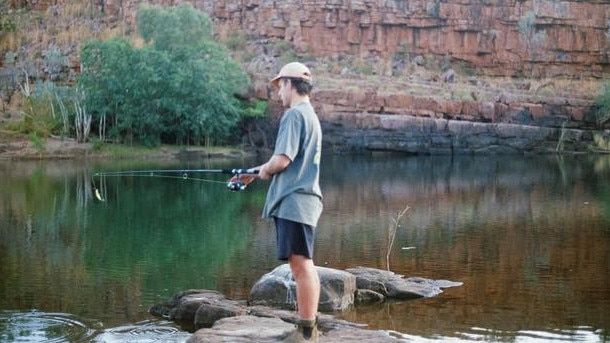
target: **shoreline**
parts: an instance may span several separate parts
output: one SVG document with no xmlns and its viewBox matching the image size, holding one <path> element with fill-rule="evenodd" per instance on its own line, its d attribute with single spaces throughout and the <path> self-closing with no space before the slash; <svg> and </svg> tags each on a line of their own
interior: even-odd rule
<svg viewBox="0 0 610 343">
<path fill-rule="evenodd" d="M 90 142 L 84 143 L 77 143 L 73 138 L 65 138 L 49 137 L 37 146 L 25 135 L 12 132 L 0 131 L 0 161 L 24 161 L 47 160 L 70 160 L 107 159 L 118 160 L 135 158 L 145 160 L 180 160 L 203 159 L 229 159 L 255 157 L 259 154 L 254 148 L 247 148 L 226 146 L 220 147 L 184 146 L 163 145 L 153 148 L 138 146 L 131 146 L 120 144 L 105 144 L 98 148 L 94 148 L 94 144 Z"/>
</svg>

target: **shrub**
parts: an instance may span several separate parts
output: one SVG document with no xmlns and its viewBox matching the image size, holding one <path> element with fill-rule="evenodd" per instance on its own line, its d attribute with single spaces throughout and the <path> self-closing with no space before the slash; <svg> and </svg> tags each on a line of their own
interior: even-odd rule
<svg viewBox="0 0 610 343">
<path fill-rule="evenodd" d="M 603 89 L 600 95 L 596 99 L 596 105 L 598 106 L 597 117 L 597 124 L 601 126 L 610 121 L 610 82 L 605 84 Z"/>
<path fill-rule="evenodd" d="M 136 48 L 125 40 L 94 41 L 85 45 L 81 54 L 83 69 L 77 83 L 85 89 L 87 107 L 92 109 L 99 132 L 109 132 L 113 138 L 123 142 L 133 140 L 148 146 L 155 146 L 163 142 L 204 144 L 225 142 L 239 122 L 241 112 L 239 102 L 234 95 L 245 92 L 250 82 L 240 66 L 229 57 L 226 47 L 214 41 L 211 20 L 206 14 L 195 9 L 188 3 L 179 6 L 165 9 L 157 6 L 141 6 L 137 14 L 138 29 L 146 44 L 143 48 Z"/>
</svg>

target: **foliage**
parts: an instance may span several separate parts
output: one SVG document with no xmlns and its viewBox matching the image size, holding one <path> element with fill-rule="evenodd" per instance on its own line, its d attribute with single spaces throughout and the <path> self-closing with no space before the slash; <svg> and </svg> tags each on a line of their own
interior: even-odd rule
<svg viewBox="0 0 610 343">
<path fill-rule="evenodd" d="M 67 65 L 68 57 L 64 56 L 60 49 L 56 46 L 52 44 L 48 48 L 44 53 L 43 64 L 44 71 L 48 74 L 51 80 L 57 80 L 63 67 Z"/>
<path fill-rule="evenodd" d="M 125 40 L 93 41 L 85 45 L 81 54 L 83 70 L 77 82 L 87 91 L 86 104 L 91 108 L 98 127 L 98 132 L 109 132 L 110 138 L 124 142 L 133 140 L 148 146 L 155 146 L 163 142 L 200 144 L 213 142 L 222 143 L 230 135 L 240 118 L 239 102 L 233 95 L 244 91 L 249 83 L 247 76 L 238 64 L 229 58 L 227 48 L 213 40 L 212 23 L 207 15 L 195 9 L 188 3 L 179 6 L 165 9 L 157 6 L 141 6 L 137 15 L 138 29 L 146 44 L 143 48 L 136 48 Z M 105 139 L 105 135 L 100 134 L 100 139 Z"/>
<path fill-rule="evenodd" d="M 36 132 L 31 132 L 28 136 L 28 140 L 32 143 L 35 149 L 39 152 L 40 152 L 44 151 L 45 147 L 45 143 L 43 138 L 39 136 Z"/>
<path fill-rule="evenodd" d="M 596 151 L 609 152 L 610 152 L 610 139 L 599 133 L 594 133 L 593 138 L 595 146 L 594 146 L 590 148 Z"/>
<path fill-rule="evenodd" d="M 33 133 L 41 137 L 47 137 L 53 134 L 56 134 L 66 136 L 71 128 L 70 119 L 71 113 L 66 109 L 65 104 L 70 98 L 69 88 L 56 86 L 53 82 L 47 82 L 37 81 L 33 87 L 30 87 L 26 74 L 26 81 L 20 85 L 22 93 L 24 97 L 24 104 L 22 108 L 24 116 L 24 120 L 11 127 L 13 130 L 28 134 Z"/>
<path fill-rule="evenodd" d="M 609 121 L 610 121 L 610 82 L 605 84 L 601 94 L 597 97 L 595 102 L 598 107 L 597 116 L 597 122 L 599 126 L 603 125 Z"/>
<path fill-rule="evenodd" d="M 258 100 L 250 103 L 248 102 L 242 101 L 242 108 L 241 113 L 243 118 L 262 118 L 266 116 L 266 112 L 268 107 L 268 102 Z"/>
</svg>

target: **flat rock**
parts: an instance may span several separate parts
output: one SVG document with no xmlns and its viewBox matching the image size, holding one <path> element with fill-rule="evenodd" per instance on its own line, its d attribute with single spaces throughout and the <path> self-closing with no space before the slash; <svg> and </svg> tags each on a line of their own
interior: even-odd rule
<svg viewBox="0 0 610 343">
<path fill-rule="evenodd" d="M 216 322 L 212 328 L 201 329 L 194 333 L 187 341 L 187 343 L 214 343 L 229 342 L 233 343 L 250 342 L 259 342 L 263 343 L 282 342 L 295 328 L 294 324 L 288 323 L 278 318 L 261 317 L 246 315 L 220 319 Z M 400 338 L 400 335 L 390 331 L 376 330 L 369 330 L 362 328 L 351 326 L 342 326 L 326 331 L 322 327 L 318 339 L 318 343 L 334 343 L 356 341 L 360 343 L 385 343 L 404 342 L 405 340 Z"/>
<path fill-rule="evenodd" d="M 224 318 L 219 320 L 210 328 L 201 329 L 194 333 L 186 342 L 189 343 L 236 342 L 234 343 L 245 342 L 280 342 L 294 330 L 294 325 L 283 321 L 278 318 L 270 318 L 251 316 L 235 316 L 237 317 Z"/>
<path fill-rule="evenodd" d="M 442 293 L 444 288 L 462 286 L 462 282 L 456 282 L 445 280 L 434 280 L 418 277 L 405 278 L 401 275 L 396 274 L 390 271 L 382 270 L 373 268 L 360 267 L 347 269 L 346 271 L 356 276 L 356 285 L 359 290 L 368 290 L 379 293 L 388 298 L 402 299 L 406 299 L 426 297 L 432 297 Z"/>
</svg>

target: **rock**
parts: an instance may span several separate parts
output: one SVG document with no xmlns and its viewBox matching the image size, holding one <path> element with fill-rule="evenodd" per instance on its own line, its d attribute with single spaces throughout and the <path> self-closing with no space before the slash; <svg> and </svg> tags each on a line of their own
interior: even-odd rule
<svg viewBox="0 0 610 343">
<path fill-rule="evenodd" d="M 213 290 L 200 290 L 195 289 L 177 293 L 167 302 L 155 305 L 149 309 L 149 313 L 155 316 L 165 318 L 173 321 L 179 324 L 187 330 L 197 329 L 204 327 L 211 327 L 218 319 L 228 317 L 239 315 L 245 313 L 245 305 L 236 301 L 228 299 L 221 293 Z"/>
<path fill-rule="evenodd" d="M 238 343 L 241 342 L 281 342 L 283 338 L 289 335 L 292 330 L 294 330 L 294 325 L 283 321 L 278 318 L 264 318 L 252 316 L 241 316 L 221 319 L 211 328 L 199 330 L 188 339 L 186 343 L 201 343 L 224 342 Z"/>
<path fill-rule="evenodd" d="M 385 300 L 385 296 L 383 294 L 373 291 L 369 289 L 359 289 L 356 291 L 355 300 L 355 304 L 367 304 L 380 303 L 384 301 Z"/>
<path fill-rule="evenodd" d="M 366 289 L 379 293 L 389 298 L 404 299 L 435 296 L 441 293 L 443 288 L 458 286 L 462 284 L 458 282 L 450 282 L 445 280 L 439 281 L 413 277 L 409 278 L 405 278 L 390 271 L 381 270 L 372 268 L 359 267 L 345 270 L 356 276 L 356 283 L 359 290 Z"/>
<path fill-rule="evenodd" d="M 249 304 L 229 299 L 219 292 L 210 290 L 190 290 L 177 293 L 169 301 L 150 307 L 149 314 L 178 322 L 186 331 L 197 331 L 188 339 L 190 343 L 209 342 L 281 342 L 289 335 L 298 319 L 298 313 L 280 308 L 294 308 L 295 285 L 288 264 L 283 264 L 261 278 L 252 288 Z M 459 286 L 463 283 L 446 280 L 433 280 L 417 277 L 406 278 L 389 271 L 362 267 L 349 269 L 345 271 L 316 266 L 322 287 L 319 307 L 321 311 L 340 311 L 357 304 L 369 304 L 382 302 L 387 298 L 405 299 L 419 297 L 429 297 L 441 293 L 443 288 Z M 366 330 L 363 325 L 340 320 L 331 315 L 318 313 L 318 327 L 321 333 L 319 342 L 343 342 L 354 340 L 361 342 L 403 342 L 405 338 L 395 332 Z"/>
<path fill-rule="evenodd" d="M 454 83 L 457 81 L 457 77 L 456 72 L 452 69 L 448 69 L 442 76 L 442 81 L 446 83 Z"/>
<path fill-rule="evenodd" d="M 272 342 L 282 342 L 295 328 L 294 324 L 286 322 L 279 318 L 275 318 L 250 316 L 239 316 L 219 320 L 213 327 L 199 330 L 192 335 L 187 341 L 187 343 L 213 343 L 228 342 L 232 343 L 249 342 L 271 343 Z M 379 330 L 369 330 L 359 327 L 349 325 L 345 326 L 340 326 L 329 329 L 321 326 L 318 342 L 323 343 L 336 343 L 353 341 L 357 341 L 363 343 L 380 343 L 403 342 L 406 340 L 400 338 L 400 334 L 394 332 Z"/>
<path fill-rule="evenodd" d="M 260 305 L 269 306 L 286 309 L 294 309 L 296 306 L 296 285 L 293 278 L 288 264 L 283 264 L 261 278 L 252 288 L 250 292 L 249 305 Z M 356 279 L 352 274 L 339 270 L 317 266 L 316 269 L 320 278 L 321 286 L 320 300 L 319 307 L 321 311 L 341 311 L 346 309 L 353 305 L 356 288 Z"/>
<path fill-rule="evenodd" d="M 295 284 L 290 270 L 287 265 L 283 265 L 262 276 L 253 286 L 250 292 L 248 303 L 251 305 L 260 305 L 286 309 L 295 309 L 296 297 Z"/>
</svg>

